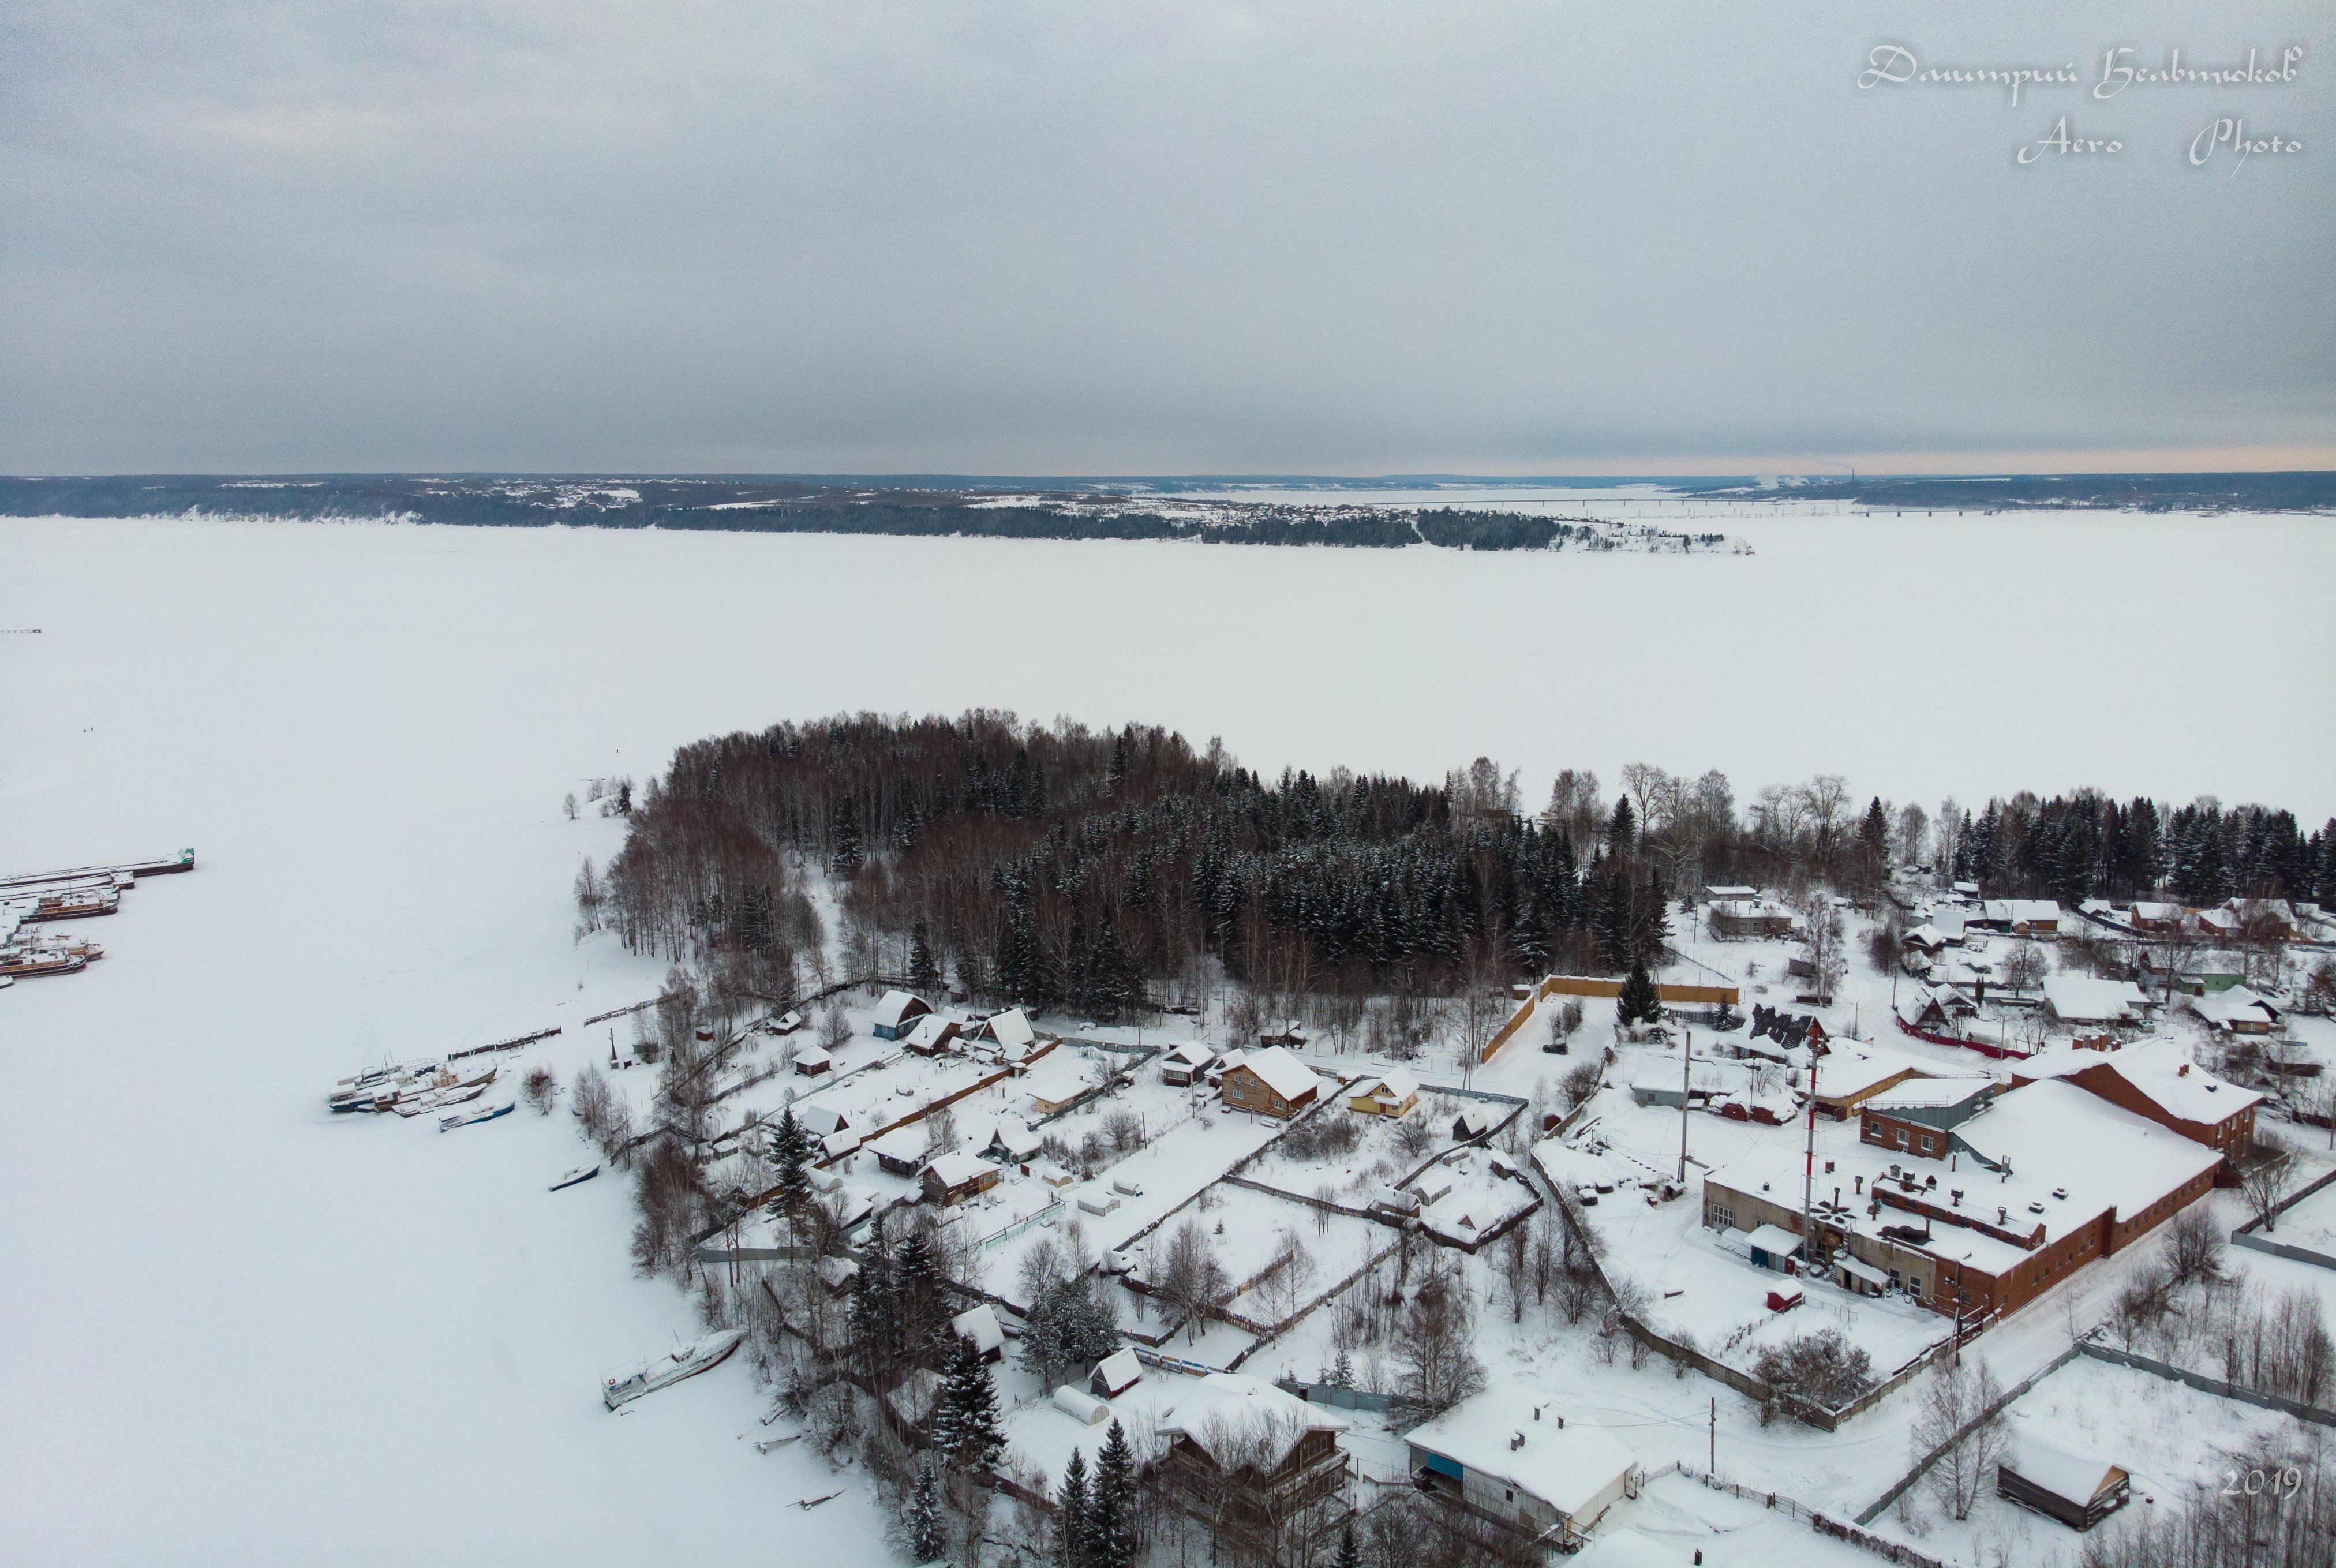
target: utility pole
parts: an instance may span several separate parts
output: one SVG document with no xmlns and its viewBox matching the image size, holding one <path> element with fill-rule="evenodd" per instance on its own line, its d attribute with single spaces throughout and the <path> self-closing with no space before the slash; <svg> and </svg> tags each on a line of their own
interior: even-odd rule
<svg viewBox="0 0 2336 1568">
<path fill-rule="evenodd" d="M 1709 1407 L 1707 1475 L 1716 1475 L 1716 1396 L 1711 1398 Z"/>
<path fill-rule="evenodd" d="M 1691 1029 L 1682 1027 L 1683 1061 L 1683 1088 L 1681 1112 L 1681 1139 L 1678 1182 L 1683 1190 L 1687 1173 L 1689 1133 L 1689 1108 L 1691 1097 Z"/>
</svg>

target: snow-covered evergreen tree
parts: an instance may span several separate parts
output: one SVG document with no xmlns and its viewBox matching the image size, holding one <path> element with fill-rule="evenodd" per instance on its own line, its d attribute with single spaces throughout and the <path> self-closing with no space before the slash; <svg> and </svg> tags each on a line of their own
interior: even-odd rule
<svg viewBox="0 0 2336 1568">
<path fill-rule="evenodd" d="M 1661 1010 L 1659 994 L 1642 959 L 1633 964 L 1617 998 L 1617 1017 L 1620 1023 L 1626 1027 L 1656 1022 Z"/>
<path fill-rule="evenodd" d="M 931 950 L 927 924 L 921 920 L 914 923 L 911 938 L 911 947 L 907 977 L 910 986 L 920 991 L 937 989 L 943 979 Z"/>
<path fill-rule="evenodd" d="M 898 1362 L 898 1328 L 895 1292 L 891 1278 L 891 1257 L 882 1235 L 883 1220 L 880 1213 L 859 1271 L 854 1277 L 848 1317 L 850 1331 L 873 1380 L 881 1386 L 885 1371 Z"/>
<path fill-rule="evenodd" d="M 920 1465 L 906 1504 L 905 1528 L 910 1553 L 916 1563 L 929 1563 L 941 1556 L 946 1549 L 947 1534 L 940 1506 L 941 1492 L 937 1466 L 929 1461 Z"/>
<path fill-rule="evenodd" d="M 1083 1450 L 1074 1446 L 1058 1489 L 1055 1536 L 1055 1563 L 1057 1568 L 1089 1568 L 1086 1549 L 1086 1521 L 1091 1507 L 1087 1468 Z"/>
<path fill-rule="evenodd" d="M 1121 1422 L 1114 1418 L 1098 1456 L 1086 1522 L 1087 1568 L 1133 1568 L 1141 1554 L 1135 1533 L 1134 1461 Z"/>
<path fill-rule="evenodd" d="M 956 1347 L 936 1398 L 933 1433 L 935 1443 L 957 1465 L 971 1471 L 986 1468 L 1006 1444 L 998 1414 L 996 1392 L 988 1368 L 971 1339 L 952 1335 Z"/>
<path fill-rule="evenodd" d="M 913 1225 L 893 1250 L 890 1272 L 898 1344 L 912 1360 L 923 1361 L 931 1355 L 936 1339 L 945 1331 L 947 1310 L 942 1294 L 942 1274 L 933 1240 L 926 1225 Z"/>
<path fill-rule="evenodd" d="M 784 1108 L 772 1138 L 773 1158 L 776 1174 L 775 1205 L 792 1220 L 798 1218 L 811 1201 L 813 1190 L 808 1171 L 812 1146 L 809 1134 L 794 1117 L 791 1105 Z"/>
<path fill-rule="evenodd" d="M 834 809 L 831 837 L 830 871 L 840 880 L 848 881 L 861 869 L 865 858 L 857 811 L 850 796 L 846 795 L 839 799 Z"/>
</svg>

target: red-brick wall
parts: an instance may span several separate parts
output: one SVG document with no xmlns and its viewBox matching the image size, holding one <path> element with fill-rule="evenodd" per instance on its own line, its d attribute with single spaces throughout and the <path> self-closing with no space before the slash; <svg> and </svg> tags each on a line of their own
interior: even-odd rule
<svg viewBox="0 0 2336 1568">
<path fill-rule="evenodd" d="M 2067 1080 L 2104 1099 L 2202 1144 L 2231 1154 L 2251 1144 L 2254 1114 L 2252 1105 L 2214 1125 L 2175 1117 L 2126 1081 L 2108 1061 L 2068 1076 Z"/>
<path fill-rule="evenodd" d="M 1896 1152 L 1933 1159 L 1945 1159 L 1950 1144 L 1950 1135 L 1946 1131 L 1890 1116 L 1869 1109 L 1861 1113 L 1863 1142 Z"/>
</svg>

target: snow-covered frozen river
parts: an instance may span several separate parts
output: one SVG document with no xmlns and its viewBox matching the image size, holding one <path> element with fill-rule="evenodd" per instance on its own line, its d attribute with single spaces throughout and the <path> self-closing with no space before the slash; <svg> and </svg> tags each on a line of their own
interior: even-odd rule
<svg viewBox="0 0 2336 1568">
<path fill-rule="evenodd" d="M 543 1192 L 580 1145 L 529 1113 L 451 1136 L 325 1114 L 324 1089 L 359 1062 L 514 1035 L 647 995 L 655 967 L 572 947 L 567 892 L 577 858 L 614 849 L 613 823 L 563 821 L 559 798 L 589 774 L 656 773 L 678 742 L 841 708 L 954 712 L 972 705 L 1217 734 L 1248 764 L 1436 772 L 1489 752 L 1539 797 L 1558 766 L 1724 768 L 1743 800 L 1762 784 L 1840 771 L 1860 795 L 1973 802 L 2021 786 L 2271 801 L 2316 822 L 2336 807 L 2336 531 L 2326 520 L 2070 518 L 1729 520 L 1758 553 L 1681 559 L 217 522 L 0 521 L 0 872 L 199 850 L 202 870 L 139 888 L 96 935 L 110 956 L 88 973 L 0 993 L 0 1349 L 12 1413 L 0 1426 L 0 1536 L 13 1563 L 870 1560 L 882 1551 L 860 1493 L 806 1516 L 792 1502 L 832 1485 L 812 1458 L 752 1452 L 762 1402 L 735 1367 L 608 1416 L 595 1376 L 687 1325 L 684 1301 L 627 1273 L 621 1184 Z"/>
</svg>

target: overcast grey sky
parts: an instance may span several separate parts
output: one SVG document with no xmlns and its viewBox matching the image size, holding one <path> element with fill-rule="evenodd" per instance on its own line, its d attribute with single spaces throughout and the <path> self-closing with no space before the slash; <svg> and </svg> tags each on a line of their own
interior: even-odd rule
<svg viewBox="0 0 2336 1568">
<path fill-rule="evenodd" d="M 1462 4 L 977 3 L 695 5 L 19 3 L 0 16 L 0 468 L 10 472 L 287 470 L 1573 472 L 1873 468 L 2336 466 L 2336 130 L 2325 6 L 2194 3 L 2105 6 Z M 1856 85 L 1875 46 L 1894 41 L 1928 66 L 2075 67 L 2080 86 Z M 2107 49 L 2132 47 L 2131 65 L 2269 63 L 2303 46 L 2292 83 L 2094 89 Z M 2224 117 L 2304 151 L 2239 156 L 2197 136 Z M 2071 135 L 2121 140 L 2122 151 L 2016 158 L 2067 118 Z"/>
</svg>

